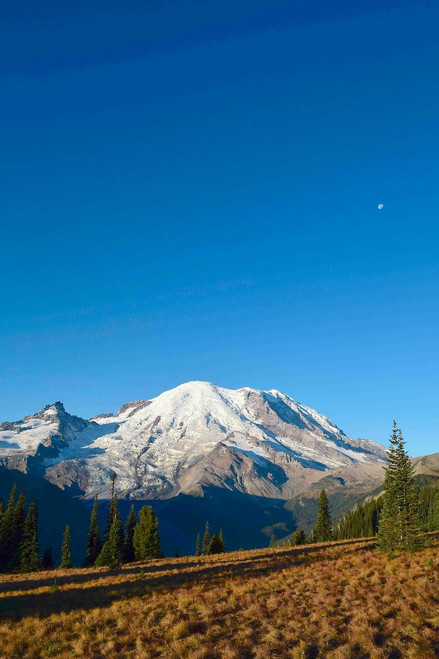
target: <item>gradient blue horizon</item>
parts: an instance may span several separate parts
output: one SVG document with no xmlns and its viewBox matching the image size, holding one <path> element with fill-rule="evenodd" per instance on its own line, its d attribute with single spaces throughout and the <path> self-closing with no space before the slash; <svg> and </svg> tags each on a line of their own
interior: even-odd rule
<svg viewBox="0 0 439 659">
<path fill-rule="evenodd" d="M 68 411 L 85 417 L 117 409 L 125 401 L 152 397 L 187 380 L 207 380 L 228 388 L 279 389 L 328 416 L 351 437 L 368 437 L 387 444 L 394 417 L 402 429 L 411 455 L 439 452 L 438 311 L 439 240 L 438 217 L 438 5 L 430 2 L 320 2 L 260 0 L 218 3 L 209 1 L 107 2 L 22 4 L 7 6 L 0 28 L 2 101 L 0 142 L 2 255 L 0 285 L 0 421 L 18 419 L 60 399 Z"/>
</svg>

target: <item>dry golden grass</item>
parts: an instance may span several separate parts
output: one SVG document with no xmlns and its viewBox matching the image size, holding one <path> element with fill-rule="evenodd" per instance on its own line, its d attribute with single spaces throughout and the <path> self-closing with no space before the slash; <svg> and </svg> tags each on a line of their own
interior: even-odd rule
<svg viewBox="0 0 439 659">
<path fill-rule="evenodd" d="M 389 559 L 376 552 L 371 541 L 335 543 L 319 548 L 269 549 L 198 558 L 167 559 L 129 566 L 116 572 L 93 568 L 22 575 L 0 575 L 0 657 L 157 657 L 205 659 L 224 659 L 283 657 L 306 659 L 320 658 L 421 659 L 439 657 L 439 541 L 435 539 L 430 547 L 415 554 Z"/>
</svg>

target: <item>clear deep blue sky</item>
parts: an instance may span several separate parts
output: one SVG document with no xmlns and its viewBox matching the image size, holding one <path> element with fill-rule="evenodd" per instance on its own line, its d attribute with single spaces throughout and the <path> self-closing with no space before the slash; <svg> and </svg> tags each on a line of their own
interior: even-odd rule
<svg viewBox="0 0 439 659">
<path fill-rule="evenodd" d="M 1 234 L 0 421 L 20 418 L 59 398 L 71 412 L 85 417 L 115 409 L 126 401 L 154 396 L 187 380 L 209 380 L 226 387 L 277 388 L 330 416 L 347 434 L 387 442 L 394 417 L 401 424 L 411 455 L 439 451 L 438 306 L 439 47 L 437 38 L 438 2 L 222 0 L 123 2 L 44 2 L 4 6 L 0 28 L 1 100 L 0 108 Z"/>
</svg>

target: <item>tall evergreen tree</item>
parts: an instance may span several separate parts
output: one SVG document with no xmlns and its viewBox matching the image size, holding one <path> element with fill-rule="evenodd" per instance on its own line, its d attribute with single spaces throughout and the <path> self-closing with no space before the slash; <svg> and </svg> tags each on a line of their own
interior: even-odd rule
<svg viewBox="0 0 439 659">
<path fill-rule="evenodd" d="M 328 498 L 324 489 L 322 489 L 320 493 L 318 510 L 316 524 L 314 530 L 314 534 L 315 542 L 323 542 L 331 540 L 332 536 L 332 529 Z"/>
<path fill-rule="evenodd" d="M 22 543 L 24 533 L 26 517 L 26 498 L 24 490 L 22 490 L 15 506 L 13 528 L 13 533 L 10 539 L 11 554 L 10 563 L 11 568 L 16 569 L 20 562 L 21 545 Z"/>
<path fill-rule="evenodd" d="M 226 552 L 226 546 L 224 540 L 223 534 L 223 530 L 221 529 L 220 528 L 219 537 L 219 538 L 222 544 L 223 550 L 223 552 Z"/>
<path fill-rule="evenodd" d="M 127 519 L 126 526 L 124 544 L 124 561 L 128 563 L 135 560 L 133 540 L 134 535 L 134 531 L 136 524 L 136 515 L 134 505 L 132 505 Z"/>
<path fill-rule="evenodd" d="M 405 443 L 400 429 L 394 420 L 393 429 L 387 454 L 387 464 L 384 484 L 383 505 L 379 519 L 379 524 L 377 536 L 377 545 L 385 553 L 391 555 L 399 552 L 412 551 L 420 547 L 422 543 L 420 535 L 420 521 L 418 509 L 418 499 L 415 485 L 414 472 L 410 459 L 404 447 Z"/>
<path fill-rule="evenodd" d="M 69 569 L 73 567 L 72 564 L 70 546 L 70 541 L 71 537 L 69 524 L 67 525 L 64 532 L 61 551 L 62 553 L 60 568 Z"/>
<path fill-rule="evenodd" d="M 88 535 L 87 552 L 84 564 L 85 567 L 93 566 L 95 564 L 96 560 L 100 553 L 102 546 L 99 529 L 98 520 L 98 499 L 96 495 L 91 515 Z"/>
<path fill-rule="evenodd" d="M 95 562 L 95 566 L 107 566 L 114 567 L 117 562 L 115 556 L 118 556 L 119 548 L 122 552 L 122 558 L 118 564 L 123 560 L 124 532 L 118 509 L 118 499 L 117 494 L 113 490 L 110 506 L 113 512 L 113 521 L 108 532 L 108 534 L 103 544 L 100 552 Z"/>
<path fill-rule="evenodd" d="M 112 569 L 118 568 L 122 564 L 124 556 L 124 538 L 122 522 L 119 515 L 115 514 L 107 542 L 108 566 Z"/>
<path fill-rule="evenodd" d="M 272 533 L 270 538 L 269 547 L 270 548 L 275 548 L 276 546 L 276 542 L 274 533 Z"/>
<path fill-rule="evenodd" d="M 40 570 L 42 566 L 39 552 L 38 531 L 38 513 L 36 501 L 32 501 L 25 521 L 21 544 L 20 548 L 19 561 L 18 565 L 20 572 L 32 572 Z"/>
<path fill-rule="evenodd" d="M 10 564 L 15 551 L 15 547 L 11 545 L 11 538 L 14 538 L 15 534 L 15 512 L 17 487 L 15 483 L 10 492 L 7 506 L 0 521 L 0 571 L 5 571 L 10 568 Z"/>
<path fill-rule="evenodd" d="M 201 554 L 201 542 L 200 533 L 197 534 L 196 543 L 196 547 L 195 554 L 196 556 L 200 556 Z"/>
<path fill-rule="evenodd" d="M 139 521 L 136 525 L 134 530 L 133 539 L 134 550 L 136 560 L 140 560 L 158 558 L 162 556 L 160 549 L 160 542 L 158 530 L 158 522 L 157 517 L 151 506 L 143 506 L 139 512 Z"/>
<path fill-rule="evenodd" d="M 208 521 L 206 521 L 204 534 L 203 536 L 202 553 L 207 555 L 210 542 L 210 538 L 209 525 Z"/>
</svg>

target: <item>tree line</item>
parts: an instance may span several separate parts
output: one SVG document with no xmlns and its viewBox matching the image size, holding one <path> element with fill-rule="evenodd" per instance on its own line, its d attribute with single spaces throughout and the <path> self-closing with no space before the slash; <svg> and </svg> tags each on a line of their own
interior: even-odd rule
<svg viewBox="0 0 439 659">
<path fill-rule="evenodd" d="M 405 449 L 405 443 L 401 431 L 394 422 L 387 458 L 387 466 L 385 470 L 384 491 L 382 496 L 357 505 L 353 510 L 344 515 L 336 525 L 332 526 L 328 498 L 324 488 L 320 493 L 317 517 L 315 527 L 308 537 L 300 528 L 294 532 L 287 544 L 294 546 L 309 543 L 377 536 L 377 545 L 384 552 L 390 555 L 402 551 L 410 551 L 421 547 L 423 543 L 422 532 L 439 530 L 439 483 L 417 488 L 413 466 Z M 272 535 L 270 546 L 277 546 Z"/>
<path fill-rule="evenodd" d="M 195 554 L 196 556 L 217 554 L 220 553 L 224 553 L 226 550 L 222 528 L 217 535 L 215 532 L 211 537 L 210 532 L 209 522 L 206 521 L 202 544 L 201 541 L 201 535 L 199 532 L 196 539 Z"/>
<path fill-rule="evenodd" d="M 269 546 L 284 545 L 298 545 L 334 540 L 377 536 L 377 545 L 383 551 L 389 554 L 416 549 L 422 545 L 422 532 L 439 530 L 439 485 L 417 488 L 412 464 L 406 451 L 401 431 L 394 423 L 385 471 L 384 492 L 382 496 L 358 505 L 355 509 L 344 515 L 337 525 L 332 525 L 328 498 L 324 489 L 320 492 L 317 519 L 312 533 L 308 536 L 300 528 L 295 531 L 288 542 L 276 543 L 273 535 Z M 142 506 L 137 515 L 133 505 L 124 526 L 119 512 L 118 498 L 114 483 L 117 475 L 113 474 L 111 481 L 111 492 L 103 537 L 100 532 L 98 501 L 96 496 L 91 514 L 84 567 L 105 566 L 112 568 L 137 560 L 162 558 L 157 517 L 151 506 Z M 47 548 L 41 557 L 38 536 L 38 509 L 35 501 L 31 501 L 28 508 L 24 491 L 17 497 L 17 486 L 13 485 L 5 508 L 0 500 L 0 571 L 30 572 L 54 567 L 51 548 Z M 207 521 L 203 536 L 197 535 L 195 550 L 197 556 L 221 553 L 226 551 L 222 530 L 212 535 Z M 66 526 L 63 537 L 60 568 L 72 568 L 70 548 L 70 527 Z"/>
<path fill-rule="evenodd" d="M 124 526 L 119 512 L 117 492 L 115 490 L 115 473 L 111 480 L 111 493 L 103 536 L 100 537 L 98 499 L 95 498 L 91 514 L 84 567 L 99 566 L 107 566 L 114 569 L 122 564 L 138 560 L 152 559 L 162 557 L 158 527 L 158 519 L 151 506 L 143 506 L 137 515 L 133 505 Z M 6 509 L 0 501 L 0 572 L 28 572 L 55 568 L 51 548 L 46 549 L 41 558 L 38 534 L 38 509 L 35 501 L 31 501 L 28 510 L 24 491 L 17 497 L 17 488 L 15 484 L 11 490 Z M 62 538 L 60 568 L 72 568 L 70 545 L 70 529 L 67 524 Z"/>
</svg>

